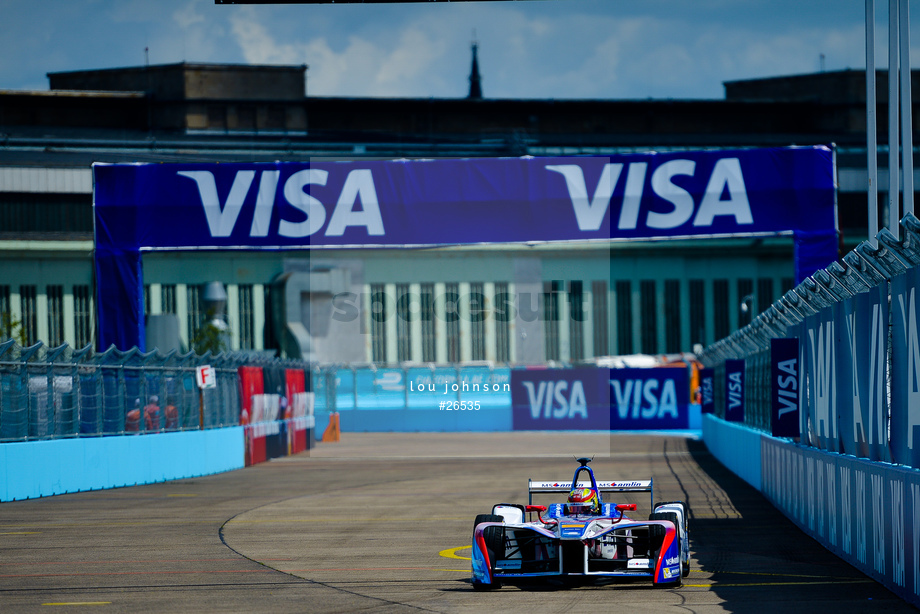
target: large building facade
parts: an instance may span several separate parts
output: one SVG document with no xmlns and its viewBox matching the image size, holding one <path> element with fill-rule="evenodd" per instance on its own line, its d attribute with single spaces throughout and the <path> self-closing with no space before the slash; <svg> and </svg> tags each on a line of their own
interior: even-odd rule
<svg viewBox="0 0 920 614">
<path fill-rule="evenodd" d="M 304 66 L 173 65 L 49 74 L 50 91 L 0 91 L 0 308 L 23 342 L 82 347 L 96 342 L 96 304 L 93 265 L 93 163 L 238 162 L 518 156 L 607 155 L 627 152 L 836 143 L 842 241 L 851 244 L 865 238 L 865 112 L 858 71 L 726 84 L 726 100 L 572 101 L 307 98 Z M 324 362 L 577 362 L 605 355 L 680 353 L 725 337 L 794 286 L 793 243 L 787 236 L 654 242 L 486 245 L 423 249 L 155 252 L 143 256 L 144 310 L 147 316 L 174 315 L 184 348 L 206 322 L 205 285 L 218 280 L 226 289 L 230 347 L 303 355 L 303 347 L 289 340 L 290 322 L 303 322 L 315 344 L 311 358 Z M 346 295 L 356 297 L 358 334 L 347 335 L 320 320 L 349 306 L 291 301 L 298 275 L 317 275 L 330 270 L 347 271 Z"/>
</svg>

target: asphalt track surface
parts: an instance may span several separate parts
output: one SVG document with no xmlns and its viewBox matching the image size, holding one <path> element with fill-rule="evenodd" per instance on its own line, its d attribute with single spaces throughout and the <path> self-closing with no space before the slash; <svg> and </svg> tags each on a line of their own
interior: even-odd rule
<svg viewBox="0 0 920 614">
<path fill-rule="evenodd" d="M 916 612 L 912 607 L 808 538 L 752 489 L 713 459 L 700 441 L 671 436 L 523 433 L 453 434 L 344 434 L 341 442 L 321 444 L 311 452 L 220 475 L 158 484 L 0 504 L 0 612 L 598 612 L 602 611 L 655 612 Z M 597 479 L 655 479 L 656 500 L 686 500 L 689 504 L 692 571 L 681 588 L 661 590 L 644 583 L 583 587 L 475 592 L 469 583 L 469 547 L 473 518 L 498 502 L 526 502 L 527 479 L 570 479 L 575 467 L 572 455 L 594 454 Z"/>
</svg>

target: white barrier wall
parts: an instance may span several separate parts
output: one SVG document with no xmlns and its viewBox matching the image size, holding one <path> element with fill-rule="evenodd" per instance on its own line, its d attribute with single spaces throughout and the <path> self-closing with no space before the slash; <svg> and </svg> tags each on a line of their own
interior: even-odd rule
<svg viewBox="0 0 920 614">
<path fill-rule="evenodd" d="M 870 461 L 843 454 L 828 452 L 795 444 L 707 414 L 703 420 L 704 441 L 714 456 L 722 463 L 764 494 L 766 498 L 804 531 L 827 548 L 914 605 L 920 606 L 920 470 L 898 465 Z"/>
</svg>

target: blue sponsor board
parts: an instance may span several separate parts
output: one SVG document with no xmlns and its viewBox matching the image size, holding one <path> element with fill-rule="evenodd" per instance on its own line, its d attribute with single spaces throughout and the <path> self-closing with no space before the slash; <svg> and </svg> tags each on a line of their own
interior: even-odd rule
<svg viewBox="0 0 920 614">
<path fill-rule="evenodd" d="M 799 353 L 799 344 L 797 338 L 773 338 L 771 342 L 771 379 L 772 409 L 771 420 L 773 437 L 799 437 L 801 433 L 800 428 L 799 394 L 800 386 Z"/>
<path fill-rule="evenodd" d="M 744 422 L 745 402 L 745 360 L 726 360 L 724 364 L 725 374 L 725 420 L 732 422 Z"/>
<path fill-rule="evenodd" d="M 901 358 L 892 361 L 891 410 L 891 449 L 893 462 L 920 468 L 920 321 L 917 314 L 917 291 L 920 286 L 920 267 L 915 267 L 891 280 L 891 292 L 892 347 L 894 356 Z"/>
<path fill-rule="evenodd" d="M 790 444 L 766 436 L 762 439 L 763 495 L 806 532 L 831 551 L 915 606 L 920 605 L 920 472 L 895 465 L 875 462 Z"/>
<path fill-rule="evenodd" d="M 625 369 L 517 369 L 511 371 L 511 385 L 513 409 L 513 426 L 515 430 L 637 430 L 684 429 L 689 428 L 689 376 L 685 368 Z"/>
<path fill-rule="evenodd" d="M 512 415 L 513 430 L 610 430 L 610 396 L 606 369 L 588 368 L 570 369 L 515 369 L 511 371 Z"/>
<path fill-rule="evenodd" d="M 715 412 L 715 373 L 714 369 L 708 368 L 704 368 L 699 370 L 700 386 L 700 393 L 701 413 L 706 414 Z"/>
<path fill-rule="evenodd" d="M 826 147 L 785 148 L 636 154 L 597 157 L 280 163 L 94 165 L 95 261 L 98 297 L 99 347 L 144 348 L 142 251 L 213 249 L 395 248 L 463 244 L 684 238 L 698 236 L 765 236 L 792 233 L 796 244 L 796 281 L 833 262 L 837 252 L 833 153 Z"/>
<path fill-rule="evenodd" d="M 638 430 L 683 429 L 689 428 L 689 376 L 685 367 L 633 369 L 609 369 L 610 403 L 610 430 Z"/>
</svg>

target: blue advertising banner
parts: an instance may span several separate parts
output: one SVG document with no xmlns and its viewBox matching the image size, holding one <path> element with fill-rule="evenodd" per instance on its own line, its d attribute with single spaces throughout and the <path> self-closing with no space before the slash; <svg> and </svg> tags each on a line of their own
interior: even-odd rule
<svg viewBox="0 0 920 614">
<path fill-rule="evenodd" d="M 744 422 L 745 404 L 745 360 L 728 359 L 724 362 L 725 376 L 725 420 L 731 422 Z"/>
<path fill-rule="evenodd" d="M 685 429 L 689 427 L 689 403 L 690 397 L 689 378 L 686 368 L 609 369 L 610 401 L 610 430 Z"/>
<path fill-rule="evenodd" d="M 891 449 L 893 462 L 920 468 L 920 322 L 917 317 L 917 291 L 920 286 L 920 267 L 915 267 L 891 280 L 892 340 L 891 430 Z"/>
<path fill-rule="evenodd" d="M 808 442 L 815 447 L 832 451 L 839 451 L 839 441 L 837 427 L 839 419 L 837 406 L 840 393 L 835 377 L 837 373 L 838 346 L 841 344 L 833 308 L 825 307 L 815 314 L 805 318 L 805 336 L 803 340 L 803 354 L 807 356 L 807 367 L 801 371 L 804 375 L 802 385 L 806 392 L 802 397 L 803 403 L 804 425 L 808 432 Z"/>
<path fill-rule="evenodd" d="M 790 444 L 764 436 L 761 450 L 763 483 L 762 491 L 768 500 L 806 532 L 834 553 L 914 605 L 920 605 L 920 475 L 917 471 L 885 463 L 879 463 Z"/>
<path fill-rule="evenodd" d="M 607 376 L 608 370 L 595 368 L 577 368 L 573 369 L 512 369 L 511 375 L 512 419 L 513 430 L 611 430 L 610 391 Z"/>
<path fill-rule="evenodd" d="M 708 368 L 704 368 L 699 371 L 700 385 L 700 391 L 701 413 L 715 413 L 715 373 L 714 369 Z"/>
<path fill-rule="evenodd" d="M 567 369 L 511 370 L 511 383 L 513 411 L 513 429 L 520 430 L 664 430 L 689 428 L 689 376 L 685 368 L 611 369 L 586 368 L 582 369 Z"/>
<path fill-rule="evenodd" d="M 154 164 L 94 165 L 95 258 L 99 301 L 99 347 L 144 348 L 141 252 L 148 250 L 348 248 L 359 247 L 396 248 L 463 244 L 737 236 L 790 234 L 796 239 L 797 282 L 836 259 L 835 197 L 833 155 L 827 147 L 688 152 L 595 157 L 247 164 Z"/>
<path fill-rule="evenodd" d="M 799 343 L 797 338 L 773 338 L 771 342 L 771 375 L 772 409 L 771 420 L 773 437 L 792 437 L 796 438 L 800 436 L 799 392 L 800 388 L 799 353 Z"/>
</svg>

